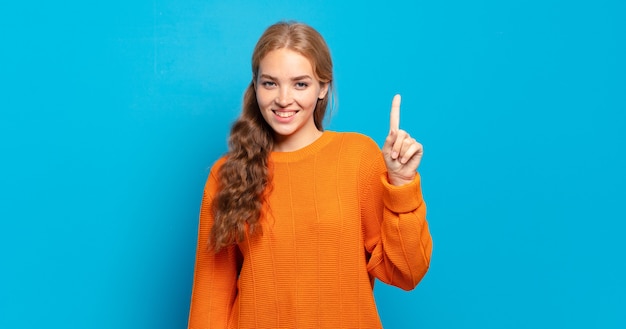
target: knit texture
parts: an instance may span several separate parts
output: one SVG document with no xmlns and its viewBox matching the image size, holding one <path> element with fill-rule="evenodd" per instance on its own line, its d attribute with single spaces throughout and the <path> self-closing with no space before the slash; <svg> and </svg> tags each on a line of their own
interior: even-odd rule
<svg viewBox="0 0 626 329">
<path fill-rule="evenodd" d="M 217 171 L 225 159 L 217 160 L 207 180 L 201 207 L 197 251 L 189 323 L 190 328 L 382 328 L 373 296 L 374 279 L 408 290 L 413 289 L 427 272 L 432 250 L 432 242 L 426 220 L 426 207 L 422 198 L 419 174 L 411 184 L 398 187 L 389 184 L 381 151 L 373 140 L 362 134 L 326 132 L 312 144 L 295 152 L 273 152 L 270 156 L 272 178 L 267 200 L 261 214 L 261 231 L 245 239 L 242 243 L 225 248 L 217 254 L 208 249 L 208 240 L 213 221 L 211 203 L 217 191 Z"/>
</svg>

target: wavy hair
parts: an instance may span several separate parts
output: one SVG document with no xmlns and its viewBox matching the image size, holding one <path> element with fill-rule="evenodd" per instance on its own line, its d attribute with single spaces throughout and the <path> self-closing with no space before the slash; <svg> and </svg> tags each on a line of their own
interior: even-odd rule
<svg viewBox="0 0 626 329">
<path fill-rule="evenodd" d="M 260 62 L 270 51 L 285 48 L 298 52 L 309 60 L 317 79 L 323 84 L 328 84 L 329 92 L 323 99 L 318 99 L 313 115 L 315 124 L 318 130 L 323 131 L 323 120 L 333 91 L 332 86 L 333 77 L 330 51 L 323 37 L 314 29 L 306 24 L 294 22 L 279 22 L 267 28 L 258 41 L 252 55 L 252 80 L 244 94 L 241 115 L 232 126 L 228 142 L 229 149 L 226 155 L 226 160 L 218 172 L 219 180 L 219 190 L 213 202 L 214 223 L 211 232 L 209 246 L 217 252 L 227 246 L 243 241 L 247 234 L 254 234 L 258 232 L 261 210 L 264 200 L 264 194 L 271 180 L 269 157 L 274 145 L 274 134 L 272 129 L 263 118 L 257 100 L 255 88 Z"/>
</svg>

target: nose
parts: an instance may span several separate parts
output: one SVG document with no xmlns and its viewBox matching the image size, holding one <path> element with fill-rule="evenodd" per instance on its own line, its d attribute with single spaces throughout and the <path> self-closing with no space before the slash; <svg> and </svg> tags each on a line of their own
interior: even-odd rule
<svg viewBox="0 0 626 329">
<path fill-rule="evenodd" d="M 284 108 L 291 104 L 293 100 L 292 94 L 290 88 L 281 87 L 278 92 L 275 102 L 277 105 Z"/>
</svg>

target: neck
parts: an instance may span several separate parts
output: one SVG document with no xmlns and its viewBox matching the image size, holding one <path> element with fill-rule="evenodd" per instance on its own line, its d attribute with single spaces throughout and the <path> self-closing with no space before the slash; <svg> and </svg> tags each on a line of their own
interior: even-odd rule
<svg viewBox="0 0 626 329">
<path fill-rule="evenodd" d="M 286 136 L 275 135 L 273 151 L 276 152 L 291 152 L 296 151 L 305 147 L 315 142 L 318 138 L 322 136 L 323 132 L 316 129 L 302 138 L 297 139 Z"/>
</svg>

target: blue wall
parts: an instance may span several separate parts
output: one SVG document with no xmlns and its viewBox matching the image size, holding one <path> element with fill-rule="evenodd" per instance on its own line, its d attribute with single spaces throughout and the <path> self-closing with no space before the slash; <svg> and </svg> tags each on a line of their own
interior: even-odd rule
<svg viewBox="0 0 626 329">
<path fill-rule="evenodd" d="M 626 162 L 626 5 L 621 1 L 393 1 L 341 4 L 336 1 L 274 1 L 264 5 L 242 1 L 154 1 L 110 1 L 103 4 L 27 2 L 0 5 L 0 204 L 0 328 L 185 328 L 193 268 L 198 209 L 204 180 L 213 161 L 224 152 L 229 125 L 238 114 L 242 93 L 250 78 L 249 59 L 254 43 L 265 27 L 280 19 L 297 19 L 314 25 L 326 38 L 334 55 L 339 102 L 328 128 L 363 132 L 383 143 L 391 98 L 396 91 L 403 95 L 402 125 L 426 145 L 421 171 L 435 246 L 431 270 L 416 290 L 407 293 L 378 283 L 376 293 L 385 328 L 626 328 L 625 210 Z"/>
</svg>

